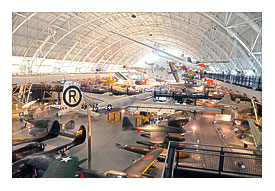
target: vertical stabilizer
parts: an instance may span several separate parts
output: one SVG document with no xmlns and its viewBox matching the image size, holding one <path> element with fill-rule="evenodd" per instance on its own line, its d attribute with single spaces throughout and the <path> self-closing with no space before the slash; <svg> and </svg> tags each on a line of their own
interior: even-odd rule
<svg viewBox="0 0 275 191">
<path fill-rule="evenodd" d="M 133 127 L 134 127 L 129 118 L 125 116 L 123 119 L 122 128 L 124 131 L 133 129 Z"/>
</svg>

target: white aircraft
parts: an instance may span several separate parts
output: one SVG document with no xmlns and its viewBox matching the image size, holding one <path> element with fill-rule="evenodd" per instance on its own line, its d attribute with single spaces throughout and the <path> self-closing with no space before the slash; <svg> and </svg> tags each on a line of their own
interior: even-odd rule
<svg viewBox="0 0 275 191">
<path fill-rule="evenodd" d="M 200 106 L 183 105 L 173 104 L 174 103 L 168 104 L 162 104 L 158 103 L 148 100 L 148 99 L 152 98 L 152 93 L 150 92 L 129 96 L 113 96 L 98 94 L 82 92 L 79 88 L 76 82 L 72 81 L 66 81 L 64 85 L 63 97 L 63 101 L 67 106 L 72 107 L 82 102 L 82 96 L 85 103 L 89 105 L 94 112 L 105 113 L 107 112 L 120 111 L 123 109 L 127 109 L 133 112 L 156 112 L 156 111 L 164 113 L 173 113 L 176 111 L 188 110 L 199 111 L 204 111 L 221 112 L 221 110 L 217 108 L 204 107 Z"/>
<path fill-rule="evenodd" d="M 202 70 L 206 70 L 206 67 L 203 65 L 193 64 L 195 63 L 190 62 L 190 58 L 188 57 L 179 57 L 162 50 L 157 47 L 154 47 L 141 42 L 134 39 L 118 33 L 113 31 L 108 31 L 114 34 L 118 35 L 122 37 L 135 42 L 142 45 L 147 47 L 153 49 L 157 55 L 168 60 L 172 60 L 172 61 L 180 63 L 185 66 L 192 69 Z"/>
<path fill-rule="evenodd" d="M 32 105 L 38 101 L 36 100 L 29 102 L 21 107 L 23 109 L 25 109 L 31 106 Z"/>
</svg>

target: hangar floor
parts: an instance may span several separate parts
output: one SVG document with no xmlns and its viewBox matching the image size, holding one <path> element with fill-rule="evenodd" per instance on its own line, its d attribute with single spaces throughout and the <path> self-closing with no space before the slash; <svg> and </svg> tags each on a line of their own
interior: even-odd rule
<svg viewBox="0 0 275 191">
<path fill-rule="evenodd" d="M 122 131 L 121 129 L 122 121 L 117 122 L 107 121 L 107 115 L 102 114 L 98 117 L 92 117 L 92 170 L 114 170 L 121 171 L 130 166 L 133 162 L 141 157 L 141 155 L 116 148 L 115 143 L 126 144 L 136 144 L 136 140 L 147 140 L 147 138 L 141 137 L 137 131 Z M 191 128 L 194 123 L 193 119 L 186 127 L 187 132 L 185 136 L 187 142 L 229 146 L 242 147 L 243 143 L 237 139 L 233 130 L 232 129 L 231 124 L 213 124 L 214 114 L 205 112 L 196 114 L 195 118 L 195 122 L 197 129 L 194 133 Z M 55 114 L 57 110 L 53 109 L 49 110 L 43 110 L 45 111 L 38 110 L 34 113 L 35 119 L 40 119 L 47 118 L 58 121 L 63 124 L 67 123 L 71 119 L 75 120 L 76 124 L 75 132 L 77 131 L 80 125 L 88 126 L 88 121 L 86 116 L 69 115 L 60 117 L 56 117 Z M 29 138 L 28 130 L 17 130 L 25 124 L 19 122 L 19 117 L 13 117 L 13 137 L 22 138 Z M 81 160 L 87 158 L 88 149 L 87 140 L 84 144 L 71 149 L 67 154 L 76 156 Z M 53 148 L 71 142 L 70 138 L 60 136 L 54 139 L 46 141 L 46 146 L 45 150 L 49 150 Z M 156 168 L 152 173 L 156 173 L 157 178 L 161 176 L 163 165 L 163 163 L 155 163 Z M 220 134 L 216 131 L 216 126 L 221 127 L 226 135 L 223 139 Z M 128 116 L 133 123 L 134 121 L 134 116 L 126 112 L 121 116 Z M 88 168 L 88 163 L 87 161 L 80 165 L 82 168 Z"/>
</svg>

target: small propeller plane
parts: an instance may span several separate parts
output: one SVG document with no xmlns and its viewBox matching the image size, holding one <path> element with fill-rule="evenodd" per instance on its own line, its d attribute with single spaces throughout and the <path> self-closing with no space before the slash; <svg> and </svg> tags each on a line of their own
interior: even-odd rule
<svg viewBox="0 0 275 191">
<path fill-rule="evenodd" d="M 150 147 L 135 145 L 122 145 L 118 143 L 116 143 L 116 147 L 120 149 L 121 149 L 136 153 L 143 155 L 145 155 L 150 152 L 151 152 L 156 149 L 161 147 L 157 147 L 151 146 Z M 161 162 L 164 162 L 167 154 L 167 149 L 164 149 L 162 153 L 158 156 L 157 160 Z M 189 155 L 188 154 L 183 152 L 179 152 L 179 159 L 184 159 L 189 157 Z M 177 158 L 177 154 L 176 152 L 176 156 Z"/>
<path fill-rule="evenodd" d="M 134 127 L 129 118 L 125 116 L 123 119 L 122 127 L 123 131 L 131 130 L 135 130 L 139 132 L 144 132 L 150 137 L 150 141 L 154 143 L 163 143 L 167 139 L 175 141 L 181 141 L 185 140 L 183 136 L 185 133 L 186 132 L 183 127 L 175 127 L 162 124 L 158 125 L 159 124 L 152 124 L 144 126 L 138 127 Z"/>
</svg>

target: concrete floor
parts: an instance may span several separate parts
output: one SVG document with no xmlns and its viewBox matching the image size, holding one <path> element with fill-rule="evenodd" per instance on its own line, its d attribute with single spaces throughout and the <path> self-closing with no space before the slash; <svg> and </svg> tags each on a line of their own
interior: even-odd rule
<svg viewBox="0 0 275 191">
<path fill-rule="evenodd" d="M 133 131 L 122 131 L 121 124 L 122 126 L 122 121 L 115 122 L 107 121 L 107 115 L 101 113 L 101 116 L 91 118 L 92 122 L 92 170 L 113 170 L 122 171 L 133 163 L 133 161 L 139 159 L 141 155 L 116 148 L 114 143 L 127 144 L 136 144 L 136 140 L 147 140 L 149 139 L 139 136 L 139 132 Z M 192 131 L 191 126 L 193 125 L 194 121 L 191 121 L 186 127 L 187 132 L 185 136 L 187 142 L 197 143 L 199 139 L 199 143 L 208 144 L 228 146 L 235 146 L 242 147 L 242 142 L 237 139 L 234 132 L 231 128 L 231 124 L 216 124 L 216 126 L 220 126 L 226 135 L 225 138 L 221 138 L 217 131 L 213 122 L 214 118 L 214 114 L 205 112 L 196 114 L 195 121 L 197 128 L 196 132 Z M 88 124 L 86 116 L 68 115 L 56 118 L 55 114 L 58 110 L 52 109 L 41 111 L 37 110 L 35 114 L 36 119 L 48 118 L 53 120 L 57 119 L 60 123 L 65 124 L 71 119 L 75 120 L 76 124 L 75 132 L 77 131 L 80 125 L 84 125 L 87 129 Z M 83 144 L 71 149 L 67 154 L 76 156 L 81 160 L 87 158 L 88 148 L 87 141 Z M 60 136 L 54 139 L 46 141 L 46 150 L 49 150 L 55 147 L 71 142 L 72 139 Z M 19 122 L 19 118 L 13 115 L 13 131 L 24 125 L 25 124 Z M 27 130 L 13 132 L 13 137 L 22 137 L 26 138 L 29 137 Z M 163 167 L 163 163 L 157 163 L 154 165 L 158 167 L 158 176 L 160 176 Z M 121 116 L 128 116 L 134 125 L 134 116 L 126 112 Z M 88 168 L 88 163 L 87 161 L 80 165 L 84 168 Z"/>
</svg>

